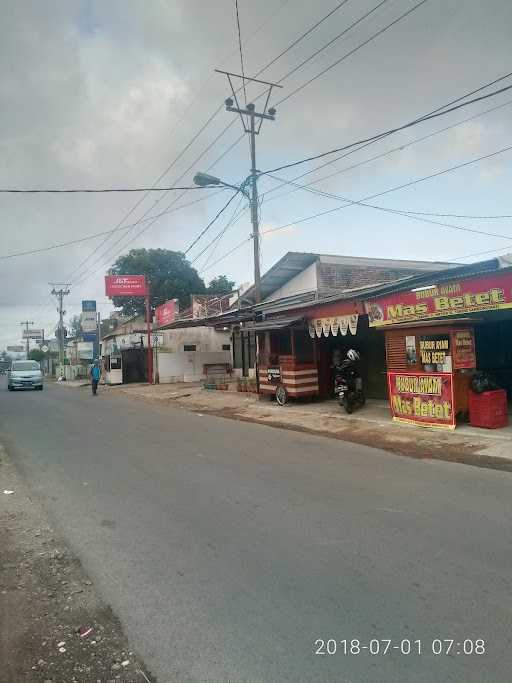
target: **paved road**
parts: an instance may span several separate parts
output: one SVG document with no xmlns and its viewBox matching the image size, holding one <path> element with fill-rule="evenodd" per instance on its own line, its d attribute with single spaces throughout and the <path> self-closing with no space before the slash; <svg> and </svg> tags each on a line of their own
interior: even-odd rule
<svg viewBox="0 0 512 683">
<path fill-rule="evenodd" d="M 108 602 L 119 615 L 130 639 L 161 682 L 268 683 L 294 682 L 379 683 L 504 683 L 511 680 L 512 662 L 511 496 L 512 474 L 445 463 L 410 460 L 352 444 L 138 403 L 127 398 L 103 395 L 93 398 L 88 391 L 49 386 L 42 392 L 10 394 L 0 386 L 0 439 L 6 446 Z M 341 640 L 357 638 L 366 645 L 372 639 L 393 639 L 387 654 L 372 656 L 366 651 L 344 655 Z M 464 639 L 485 638 L 486 655 L 461 655 Z M 435 639 L 455 639 L 451 654 L 431 655 L 431 642 Z M 337 639 L 336 655 L 315 655 L 315 640 Z M 422 654 L 403 654 L 392 646 L 421 639 Z"/>
</svg>

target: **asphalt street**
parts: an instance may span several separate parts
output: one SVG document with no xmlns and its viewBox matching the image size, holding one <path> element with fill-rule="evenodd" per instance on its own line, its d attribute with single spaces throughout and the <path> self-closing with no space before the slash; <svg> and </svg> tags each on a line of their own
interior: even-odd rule
<svg viewBox="0 0 512 683">
<path fill-rule="evenodd" d="M 410 459 L 345 442 L 137 402 L 124 397 L 48 385 L 43 392 L 7 392 L 4 381 L 0 387 L 0 439 L 99 590 L 121 620 L 129 638 L 160 682 L 269 683 L 293 682 L 380 683 L 505 683 L 512 679 L 512 593 L 511 474 L 443 462 Z"/>
</svg>

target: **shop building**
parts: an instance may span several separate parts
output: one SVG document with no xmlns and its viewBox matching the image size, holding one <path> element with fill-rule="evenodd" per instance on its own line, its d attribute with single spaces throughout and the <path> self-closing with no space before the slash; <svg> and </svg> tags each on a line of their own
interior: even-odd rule
<svg viewBox="0 0 512 683">
<path fill-rule="evenodd" d="M 391 411 L 394 419 L 421 425 L 454 428 L 457 423 L 471 419 L 471 381 L 476 371 L 484 371 L 491 374 L 498 386 L 503 388 L 509 401 L 512 397 L 512 255 L 445 270 L 433 274 L 419 276 L 375 290 L 365 303 L 370 328 L 381 332 L 385 339 L 387 379 Z M 499 410 L 507 412 L 506 405 Z"/>
<path fill-rule="evenodd" d="M 361 369 L 368 397 L 383 398 L 387 397 L 385 351 L 384 340 L 381 334 L 370 328 L 363 297 L 377 286 L 450 268 L 453 264 L 429 262 L 319 255 L 289 252 L 262 277 L 262 303 L 253 306 L 254 321 L 243 323 L 234 333 L 235 347 L 248 348 L 250 362 L 252 347 L 260 394 L 274 395 L 278 389 L 283 397 L 303 398 L 316 396 L 327 398 L 332 397 L 334 382 L 333 360 L 339 355 L 343 357 L 350 348 L 358 349 L 363 359 Z M 248 290 L 244 296 L 250 297 L 253 290 Z"/>
<path fill-rule="evenodd" d="M 154 367 L 159 383 L 182 382 L 194 382 L 204 380 L 208 374 L 208 370 L 215 367 L 219 370 L 225 368 L 225 374 L 230 374 L 232 365 L 231 350 L 231 341 L 229 328 L 223 325 L 217 327 L 205 325 L 203 320 L 178 320 L 172 323 L 170 327 L 159 328 L 157 340 L 154 350 Z"/>
<path fill-rule="evenodd" d="M 131 319 L 118 326 L 114 331 L 104 336 L 101 341 L 101 352 L 105 381 L 108 385 L 142 382 L 147 382 L 147 330 L 146 323 L 143 317 L 139 316 Z"/>
</svg>

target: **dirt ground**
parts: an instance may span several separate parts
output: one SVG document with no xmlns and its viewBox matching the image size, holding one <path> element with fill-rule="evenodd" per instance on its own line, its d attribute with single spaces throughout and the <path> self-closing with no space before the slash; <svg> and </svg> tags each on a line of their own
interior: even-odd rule
<svg viewBox="0 0 512 683">
<path fill-rule="evenodd" d="M 199 383 L 192 384 L 178 383 L 151 386 L 139 384 L 105 387 L 99 389 L 113 395 L 124 395 L 134 399 L 156 404 L 165 405 L 236 420 L 255 422 L 269 426 L 320 435 L 379 448 L 408 457 L 437 459 L 482 467 L 512 471 L 512 455 L 510 426 L 505 435 L 497 430 L 478 430 L 465 426 L 454 431 L 431 428 L 422 428 L 392 422 L 386 401 L 369 401 L 364 409 L 350 416 L 345 414 L 335 401 L 319 402 L 292 402 L 281 408 L 276 402 L 256 394 L 233 391 L 204 390 Z"/>
<path fill-rule="evenodd" d="M 156 682 L 127 642 L 119 622 L 108 606 L 103 604 L 80 564 L 51 527 L 38 503 L 30 498 L 30 493 L 5 451 L 0 446 L 0 683 L 108 683 L 112 682 L 133 683 Z"/>
</svg>

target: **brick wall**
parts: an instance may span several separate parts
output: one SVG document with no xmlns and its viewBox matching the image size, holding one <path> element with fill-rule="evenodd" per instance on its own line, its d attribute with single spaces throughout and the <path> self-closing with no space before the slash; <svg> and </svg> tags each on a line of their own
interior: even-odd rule
<svg viewBox="0 0 512 683">
<path fill-rule="evenodd" d="M 318 263 L 318 289 L 320 294 L 328 294 L 340 290 L 368 286 L 380 283 L 387 283 L 401 278 L 418 274 L 424 274 L 425 270 L 406 269 L 375 267 L 347 266 L 349 265 Z"/>
</svg>

